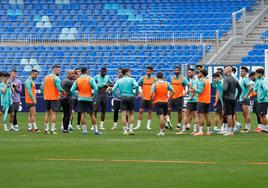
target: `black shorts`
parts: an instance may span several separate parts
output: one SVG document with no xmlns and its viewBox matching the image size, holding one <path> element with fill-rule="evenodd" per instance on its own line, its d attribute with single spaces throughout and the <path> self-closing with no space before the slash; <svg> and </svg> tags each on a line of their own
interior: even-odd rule
<svg viewBox="0 0 268 188">
<path fill-rule="evenodd" d="M 13 102 L 13 105 L 14 109 L 13 107 L 14 111 L 19 111 L 20 103 L 21 102 Z"/>
<path fill-rule="evenodd" d="M 224 102 L 224 115 L 235 115 L 236 109 L 236 101 L 232 100 L 234 101 L 230 101 L 226 100 Z"/>
<path fill-rule="evenodd" d="M 142 99 L 140 103 L 140 108 L 145 109 L 152 110 L 153 107 L 152 102 L 151 100 L 146 100 Z"/>
<path fill-rule="evenodd" d="M 221 101 L 218 101 L 218 102 L 214 108 L 214 112 L 221 113 L 222 113 L 222 105 Z"/>
<path fill-rule="evenodd" d="M 113 100 L 113 105 L 112 106 L 114 111 L 119 111 L 121 108 L 121 100 Z"/>
<path fill-rule="evenodd" d="M 121 105 L 121 111 L 133 111 L 134 109 L 134 97 L 130 97 L 124 96 L 121 98 L 121 102 L 120 107 Z"/>
<path fill-rule="evenodd" d="M 155 104 L 156 110 L 156 114 L 159 115 L 164 115 L 164 116 L 168 115 L 168 103 L 163 102 L 159 102 Z"/>
<path fill-rule="evenodd" d="M 175 109 L 176 111 L 181 112 L 183 110 L 184 102 L 184 97 L 180 97 L 176 99 L 170 99 L 168 103 L 168 108 L 169 108 L 173 110 Z"/>
<path fill-rule="evenodd" d="M 94 109 L 94 105 L 93 101 L 78 101 L 78 112 L 83 113 L 92 113 Z"/>
<path fill-rule="evenodd" d="M 72 99 L 72 108 L 74 112 L 78 112 L 78 99 Z"/>
<path fill-rule="evenodd" d="M 8 113 L 10 113 L 14 112 L 14 108 L 13 104 L 9 106 L 9 108 Z M 1 109 L 4 114 L 5 110 L 3 107 L 3 106 L 1 106 Z"/>
<path fill-rule="evenodd" d="M 106 109 L 107 104 L 108 100 L 108 97 L 106 93 L 99 93 L 96 98 L 95 109 L 95 110 L 99 110 L 98 109 L 100 105 L 101 107 Z"/>
<path fill-rule="evenodd" d="M 50 111 L 51 110 L 55 112 L 59 112 L 61 107 L 61 105 L 60 100 L 45 100 L 46 111 Z"/>
<path fill-rule="evenodd" d="M 258 105 L 258 101 L 254 100 L 252 100 L 253 104 L 252 111 L 253 113 L 257 113 Z"/>
<path fill-rule="evenodd" d="M 263 116 L 267 115 L 268 106 L 268 102 L 260 102 L 259 104 L 258 102 L 257 109 L 257 114 L 261 116 Z"/>
<path fill-rule="evenodd" d="M 188 102 L 187 105 L 187 110 L 192 111 L 196 111 L 197 109 L 197 102 Z"/>
<path fill-rule="evenodd" d="M 200 113 L 209 113 L 210 104 L 204 103 L 197 103 L 197 112 Z"/>
<path fill-rule="evenodd" d="M 245 105 L 249 106 L 250 104 L 250 99 L 246 99 L 240 102 L 241 106 L 244 105 Z"/>
<path fill-rule="evenodd" d="M 33 107 L 36 107 L 36 104 L 34 103 L 26 103 L 27 108 L 28 110 Z"/>
</svg>

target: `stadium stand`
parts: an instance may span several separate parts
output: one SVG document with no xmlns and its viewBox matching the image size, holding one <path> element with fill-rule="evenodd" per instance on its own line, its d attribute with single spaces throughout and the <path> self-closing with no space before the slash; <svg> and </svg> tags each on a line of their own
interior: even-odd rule
<svg viewBox="0 0 268 188">
<path fill-rule="evenodd" d="M 174 0 L 128 0 L 110 1 L 102 0 L 98 1 L 88 0 L 21 0 L 2 0 L 0 4 L 0 14 L 1 18 L 0 27 L 0 34 L 5 34 L 5 38 L 13 37 L 18 34 L 20 38 L 26 38 L 33 34 L 46 34 L 46 39 L 53 39 L 58 38 L 64 40 L 82 39 L 83 35 L 92 34 L 98 34 L 117 33 L 119 34 L 132 33 L 178 32 L 176 31 L 185 32 L 193 31 L 202 34 L 204 38 L 215 38 L 215 30 L 220 29 L 220 37 L 229 30 L 231 26 L 231 13 L 245 7 L 250 11 L 255 1 L 251 0 L 240 0 L 236 1 L 230 0 L 184 0 L 179 2 Z M 63 31 L 69 29 L 76 33 L 64 33 Z M 102 37 L 101 34 L 96 36 Z"/>
</svg>

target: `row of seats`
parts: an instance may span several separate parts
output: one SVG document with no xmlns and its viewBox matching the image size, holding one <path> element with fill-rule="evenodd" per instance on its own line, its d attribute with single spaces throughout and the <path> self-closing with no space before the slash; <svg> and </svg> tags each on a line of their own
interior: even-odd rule
<svg viewBox="0 0 268 188">
<path fill-rule="evenodd" d="M 265 61 L 265 49 L 268 49 L 268 44 L 259 44 L 255 45 L 251 51 L 249 51 L 247 56 L 242 58 L 241 61 L 242 63 L 246 64 L 250 63 L 258 65 L 263 65 Z"/>
<path fill-rule="evenodd" d="M 0 6 L 0 15 L 3 15 L 0 24 L 0 34 L 5 34 L 5 39 L 13 38 L 13 35 L 24 34 L 18 38 L 27 38 L 27 34 L 36 34 L 45 35 L 45 37 L 38 37 L 38 40 L 53 40 L 57 39 L 66 40 L 82 40 L 82 34 L 97 34 L 116 33 L 120 34 L 125 33 L 143 33 L 192 31 L 202 33 L 204 38 L 215 38 L 215 31 L 224 25 L 220 32 L 220 37 L 230 29 L 231 23 L 231 13 L 240 9 L 246 7 L 250 10 L 256 1 L 252 0 L 237 1 L 215 0 L 187 1 L 163 0 L 165 1 L 155 0 L 133 0 L 109 1 L 103 0 L 99 1 L 87 0 L 87 1 L 73 0 L 64 4 L 65 0 L 53 1 L 40 1 L 35 0 L 31 1 L 23 1 L 23 5 L 14 4 L 7 1 L 1 1 Z M 77 33 L 62 33 L 61 29 L 66 28 L 77 28 Z M 96 39 L 103 39 L 101 37 Z"/>
<path fill-rule="evenodd" d="M 73 67 L 82 66 L 90 66 L 90 71 L 95 74 L 103 66 L 107 67 L 112 76 L 116 76 L 118 67 L 130 67 L 133 71 L 132 75 L 136 78 L 140 77 L 147 65 L 153 65 L 156 70 L 163 70 L 172 71 L 175 65 L 184 63 L 197 64 L 203 56 L 203 46 L 195 45 L 189 45 L 181 46 L 177 45 L 145 46 L 135 46 L 131 45 L 129 46 L 32 46 L 28 47 L 24 46 L 23 47 L 17 46 L 0 46 L 0 61 L 1 65 L 0 70 L 8 70 L 15 68 L 19 70 L 18 74 L 20 79 L 25 79 L 28 75 L 29 71 L 34 68 L 41 71 L 40 78 L 36 81 L 40 83 L 45 75 L 46 74 L 51 71 L 51 67 L 53 64 L 57 64 L 61 65 L 63 72 Z M 209 51 L 210 47 L 205 50 Z"/>
</svg>

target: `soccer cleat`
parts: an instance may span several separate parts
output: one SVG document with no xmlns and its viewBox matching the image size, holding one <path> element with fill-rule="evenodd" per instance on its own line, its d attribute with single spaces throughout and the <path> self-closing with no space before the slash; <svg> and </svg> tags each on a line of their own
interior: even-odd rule
<svg viewBox="0 0 268 188">
<path fill-rule="evenodd" d="M 19 130 L 19 125 L 14 125 L 14 128 L 18 130 Z"/>
<path fill-rule="evenodd" d="M 59 134 L 57 132 L 53 131 L 51 131 L 51 134 L 55 135 Z"/>
<path fill-rule="evenodd" d="M 117 128 L 118 127 L 114 126 L 110 129 L 112 130 L 116 130 Z"/>
<path fill-rule="evenodd" d="M 259 133 L 263 130 L 261 128 L 257 128 L 254 130 L 258 133 Z"/>
<path fill-rule="evenodd" d="M 126 131 L 124 131 L 123 134 L 124 136 L 128 136 L 128 132 Z"/>
<path fill-rule="evenodd" d="M 190 134 L 193 135 L 197 133 L 197 131 L 194 131 Z"/>
<path fill-rule="evenodd" d="M 80 126 L 81 125 L 77 125 L 76 129 L 80 131 L 81 130 L 82 130 Z"/>
<path fill-rule="evenodd" d="M 34 129 L 27 129 L 29 133 L 30 132 L 34 132 Z"/>
<path fill-rule="evenodd" d="M 4 127 L 4 131 L 7 132 L 10 130 L 6 127 Z"/>
<path fill-rule="evenodd" d="M 241 130 L 241 133 L 248 133 L 252 132 L 248 129 L 243 129 L 245 130 Z"/>
<path fill-rule="evenodd" d="M 186 131 L 190 130 L 190 127 L 186 127 Z"/>
<path fill-rule="evenodd" d="M 151 130 L 151 127 L 150 126 L 146 126 L 147 131 L 148 130 Z"/>
<path fill-rule="evenodd" d="M 72 127 L 69 127 L 69 131 L 74 131 L 76 130 Z"/>
<path fill-rule="evenodd" d="M 176 135 L 185 135 L 186 133 L 186 131 L 179 131 L 181 132 L 177 132 Z"/>
<path fill-rule="evenodd" d="M 137 126 L 132 129 L 137 130 L 141 128 L 141 126 Z"/>
<path fill-rule="evenodd" d="M 222 135 L 224 136 L 234 136 L 234 133 L 232 132 L 228 132 L 224 134 Z"/>
<path fill-rule="evenodd" d="M 165 136 L 165 133 L 164 132 L 160 132 L 156 135 L 159 136 Z"/>
<path fill-rule="evenodd" d="M 97 131 L 94 131 L 94 135 L 102 135 L 102 133 Z"/>
<path fill-rule="evenodd" d="M 262 131 L 261 129 L 261 133 L 268 133 L 268 131 L 263 129 Z"/>
<path fill-rule="evenodd" d="M 176 130 L 180 130 L 181 128 L 181 127 L 177 125 L 176 128 Z"/>
<path fill-rule="evenodd" d="M 92 126 L 90 130 L 94 131 L 94 127 Z"/>
<path fill-rule="evenodd" d="M 68 133 L 70 131 L 67 130 L 63 130 L 63 133 Z"/>
<path fill-rule="evenodd" d="M 206 133 L 206 136 L 210 136 L 213 132 L 210 131 Z"/>
<path fill-rule="evenodd" d="M 104 130 L 106 129 L 102 126 L 100 126 L 99 128 L 100 130 Z"/>
<path fill-rule="evenodd" d="M 194 136 L 204 136 L 204 133 L 202 132 L 198 132 L 194 134 L 192 135 Z"/>
<path fill-rule="evenodd" d="M 14 127 L 10 127 L 9 131 L 20 131 Z"/>
<path fill-rule="evenodd" d="M 45 130 L 45 134 L 50 134 L 49 130 Z"/>
<path fill-rule="evenodd" d="M 39 132 L 41 131 L 38 129 L 33 129 L 30 131 L 38 133 Z"/>
<path fill-rule="evenodd" d="M 167 129 L 172 130 L 172 124 L 170 122 L 166 122 L 165 127 Z"/>
<path fill-rule="evenodd" d="M 131 135 L 135 135 L 135 132 L 131 131 L 130 130 L 128 134 Z"/>
<path fill-rule="evenodd" d="M 83 136 L 87 136 L 88 135 L 88 131 L 83 131 Z"/>
<path fill-rule="evenodd" d="M 236 126 L 235 124 L 234 131 L 232 131 L 236 134 L 238 134 L 240 132 L 242 125 L 241 124 L 237 124 Z"/>
</svg>

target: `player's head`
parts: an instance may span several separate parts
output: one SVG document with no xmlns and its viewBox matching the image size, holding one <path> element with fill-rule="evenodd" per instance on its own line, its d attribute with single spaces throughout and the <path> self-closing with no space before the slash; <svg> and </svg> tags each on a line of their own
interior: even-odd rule
<svg viewBox="0 0 268 188">
<path fill-rule="evenodd" d="M 104 67 L 102 67 L 101 70 L 101 76 L 104 77 L 106 75 L 107 71 L 108 70 Z"/>
<path fill-rule="evenodd" d="M 222 68 L 217 68 L 217 71 L 216 72 L 220 73 L 222 76 L 224 71 Z"/>
<path fill-rule="evenodd" d="M 31 78 L 34 80 L 39 76 L 39 71 L 35 69 L 33 69 L 30 73 Z"/>
<path fill-rule="evenodd" d="M 200 65 L 196 65 L 196 68 L 199 72 L 199 70 L 203 69 L 203 65 L 202 65 L 198 64 Z"/>
<path fill-rule="evenodd" d="M 6 72 L 3 72 L 3 81 L 6 82 L 8 81 L 10 77 L 10 73 Z"/>
<path fill-rule="evenodd" d="M 157 76 L 157 79 L 163 79 L 163 73 L 162 72 L 158 72 L 156 76 Z"/>
<path fill-rule="evenodd" d="M 123 68 L 122 71 L 123 76 L 130 76 L 131 72 L 130 69 L 126 68 Z"/>
<path fill-rule="evenodd" d="M 122 68 L 118 68 L 118 77 L 121 78 L 123 77 L 122 70 Z"/>
<path fill-rule="evenodd" d="M 249 78 L 253 81 L 257 80 L 256 79 L 256 72 L 252 71 L 254 72 L 252 72 L 249 74 Z"/>
<path fill-rule="evenodd" d="M 265 72 L 264 73 L 264 69 L 263 68 L 259 68 L 254 72 L 256 72 L 256 76 L 259 78 L 263 77 Z"/>
<path fill-rule="evenodd" d="M 240 72 L 240 76 L 243 77 L 244 77 L 248 74 L 249 70 L 247 67 L 243 66 L 242 65 Z"/>
<path fill-rule="evenodd" d="M 174 69 L 174 73 L 177 77 L 180 73 L 180 67 L 178 66 L 177 65 Z"/>
<path fill-rule="evenodd" d="M 199 71 L 198 78 L 202 78 L 207 76 L 208 75 L 208 71 L 206 69 L 202 69 Z"/>
<path fill-rule="evenodd" d="M 212 76 L 214 81 L 216 82 L 220 81 L 221 77 L 221 74 L 218 72 L 214 73 Z"/>
<path fill-rule="evenodd" d="M 81 69 L 79 68 L 75 68 L 74 71 L 77 77 L 79 77 L 81 74 Z"/>
<path fill-rule="evenodd" d="M 224 67 L 224 74 L 226 75 L 230 75 L 232 72 L 232 67 L 229 65 L 228 65 Z"/>
<path fill-rule="evenodd" d="M 187 73 L 188 78 L 193 78 L 194 76 L 194 69 L 192 68 L 188 68 Z"/>
<path fill-rule="evenodd" d="M 151 75 L 153 71 L 153 67 L 151 66 L 147 66 L 146 69 L 146 74 L 147 76 L 151 76 Z"/>
<path fill-rule="evenodd" d="M 232 67 L 232 73 L 235 74 L 236 74 L 237 69 L 233 66 Z"/>
<path fill-rule="evenodd" d="M 74 70 L 68 70 L 67 73 L 67 77 L 72 80 L 75 79 L 76 76 Z"/>
<path fill-rule="evenodd" d="M 10 76 L 12 79 L 15 79 L 17 75 L 17 71 L 18 70 L 14 69 L 12 71 L 11 69 Z"/>
<path fill-rule="evenodd" d="M 88 69 L 86 67 L 82 67 L 81 70 L 81 74 L 88 74 Z"/>
<path fill-rule="evenodd" d="M 53 74 L 57 75 L 58 77 L 60 73 L 60 66 L 58 65 L 53 65 L 52 68 Z"/>
</svg>

